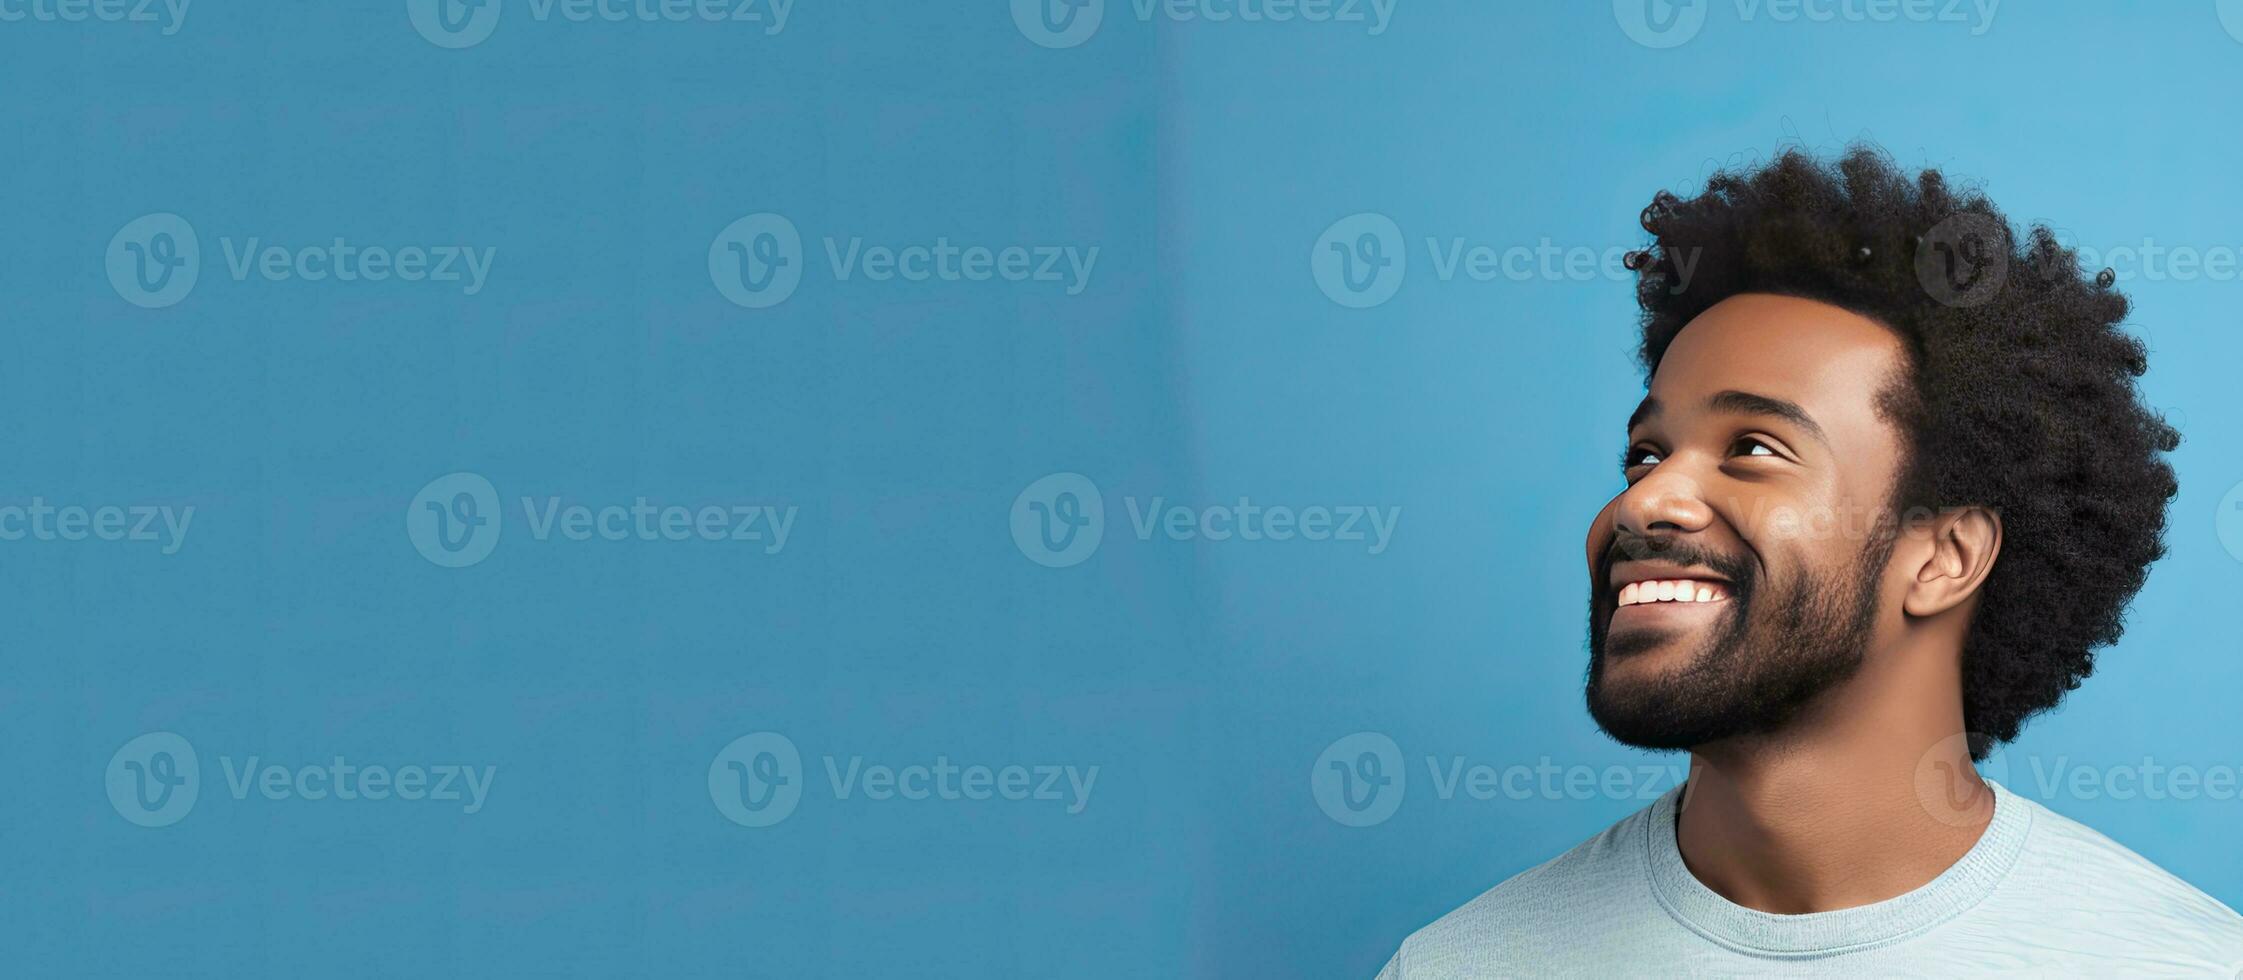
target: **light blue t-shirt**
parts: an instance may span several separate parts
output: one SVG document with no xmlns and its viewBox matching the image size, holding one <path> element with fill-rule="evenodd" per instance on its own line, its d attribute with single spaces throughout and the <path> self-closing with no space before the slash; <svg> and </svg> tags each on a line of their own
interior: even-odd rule
<svg viewBox="0 0 2243 980">
<path fill-rule="evenodd" d="M 1521 873 L 1408 937 L 1380 975 L 1380 980 L 1499 976 L 1784 975 L 1968 976 L 2017 972 L 2070 976 L 2168 975 L 2243 978 L 2243 916 L 2097 832 L 1994 784 L 1996 813 L 1980 839 L 1963 858 L 1928 884 L 1896 898 L 1866 906 L 1811 914 L 1777 915 L 1733 904 L 1698 881 L 1684 865 L 1674 838 L 1677 789 L 1554 860 Z"/>
</svg>

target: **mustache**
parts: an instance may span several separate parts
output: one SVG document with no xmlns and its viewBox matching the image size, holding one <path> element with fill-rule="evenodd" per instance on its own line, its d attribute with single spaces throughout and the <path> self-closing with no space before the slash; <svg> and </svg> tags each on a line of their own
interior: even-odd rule
<svg viewBox="0 0 2243 980">
<path fill-rule="evenodd" d="M 1728 555 L 1672 536 L 1660 535 L 1647 536 L 1623 533 L 1617 535 L 1600 559 L 1593 585 L 1600 595 L 1610 593 L 1610 569 L 1616 562 L 1628 560 L 1640 561 L 1661 560 L 1686 568 L 1703 568 L 1731 582 L 1732 599 L 1742 600 L 1748 596 L 1755 574 L 1751 561 L 1744 557 Z"/>
</svg>

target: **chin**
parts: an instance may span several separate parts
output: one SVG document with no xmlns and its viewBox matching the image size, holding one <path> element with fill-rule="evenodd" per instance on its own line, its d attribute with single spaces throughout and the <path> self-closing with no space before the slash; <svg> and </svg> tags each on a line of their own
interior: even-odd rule
<svg viewBox="0 0 2243 980">
<path fill-rule="evenodd" d="M 1670 724 L 1664 712 L 1613 711 L 1601 710 L 1592 705 L 1591 713 L 1599 729 L 1608 737 L 1621 744 L 1648 751 L 1687 751 L 1712 740 L 1697 733 L 1682 730 Z"/>
<path fill-rule="evenodd" d="M 1625 745 L 1653 751 L 1684 750 L 1728 734 L 1742 713 L 1735 710 L 1735 692 L 1706 674 L 1712 662 L 1721 658 L 1718 630 L 1711 637 L 1698 631 L 1632 629 L 1605 637 L 1596 657 L 1585 692 L 1591 717 L 1606 735 Z"/>
</svg>

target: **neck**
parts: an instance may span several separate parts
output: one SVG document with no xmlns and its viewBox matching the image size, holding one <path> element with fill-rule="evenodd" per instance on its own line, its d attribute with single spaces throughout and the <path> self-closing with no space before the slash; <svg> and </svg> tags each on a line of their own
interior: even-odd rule
<svg viewBox="0 0 2243 980">
<path fill-rule="evenodd" d="M 1975 774 L 1963 734 L 1958 656 L 1951 651 L 1901 649 L 1873 653 L 1857 676 L 1827 694 L 1779 735 L 1736 739 L 1697 748 L 1678 819 L 1677 841 L 1687 868 L 1706 886 L 1736 904 L 1772 913 L 1799 914 L 1849 908 L 1891 899 L 1927 884 L 1968 853 L 1993 818 L 1993 795 Z M 1950 691 L 1951 698 L 1926 697 L 1926 691 Z"/>
</svg>

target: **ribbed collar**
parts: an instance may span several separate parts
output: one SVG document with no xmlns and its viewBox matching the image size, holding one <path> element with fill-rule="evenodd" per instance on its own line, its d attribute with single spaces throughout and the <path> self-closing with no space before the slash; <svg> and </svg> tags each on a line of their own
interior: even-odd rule
<svg viewBox="0 0 2243 980">
<path fill-rule="evenodd" d="M 1704 885 L 1689 871 L 1680 855 L 1676 837 L 1676 809 L 1683 786 L 1673 788 L 1653 804 L 1644 839 L 1649 878 L 1660 903 L 1681 923 L 1708 938 L 1738 951 L 1780 957 L 1820 956 L 1868 949 L 1904 939 L 1950 919 L 1984 899 L 2009 871 L 2025 843 L 2032 821 L 2031 807 L 1995 781 L 1986 780 L 1995 791 L 1995 812 L 1983 835 L 1963 857 L 1932 881 L 1903 895 L 1867 906 L 1805 914 L 1775 914 L 1736 905 Z"/>
</svg>

